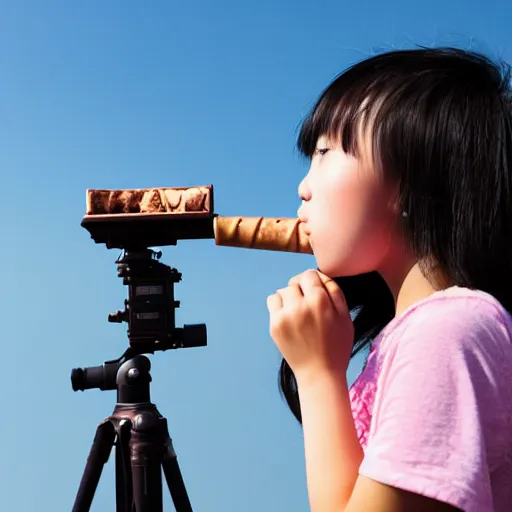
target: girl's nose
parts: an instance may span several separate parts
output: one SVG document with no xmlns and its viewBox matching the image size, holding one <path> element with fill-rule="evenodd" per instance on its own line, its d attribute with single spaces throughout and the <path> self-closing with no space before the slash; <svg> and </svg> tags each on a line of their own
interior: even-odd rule
<svg viewBox="0 0 512 512">
<path fill-rule="evenodd" d="M 306 201 L 310 200 L 311 196 L 311 192 L 308 185 L 307 181 L 307 177 L 306 175 L 299 185 L 298 190 L 298 194 L 300 198 L 304 201 Z"/>
</svg>

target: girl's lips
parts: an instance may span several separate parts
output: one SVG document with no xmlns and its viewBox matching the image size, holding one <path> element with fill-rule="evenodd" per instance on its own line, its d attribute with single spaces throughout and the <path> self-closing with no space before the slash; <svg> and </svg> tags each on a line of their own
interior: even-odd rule
<svg viewBox="0 0 512 512">
<path fill-rule="evenodd" d="M 304 220 L 300 218 L 299 219 L 301 223 L 301 228 L 304 233 L 309 237 L 311 235 L 311 231 L 308 229 L 307 225 L 307 221 Z"/>
<path fill-rule="evenodd" d="M 300 207 L 297 212 L 297 216 L 301 224 L 301 228 L 304 233 L 309 237 L 311 233 L 307 226 L 307 218 L 304 213 L 302 207 Z"/>
</svg>

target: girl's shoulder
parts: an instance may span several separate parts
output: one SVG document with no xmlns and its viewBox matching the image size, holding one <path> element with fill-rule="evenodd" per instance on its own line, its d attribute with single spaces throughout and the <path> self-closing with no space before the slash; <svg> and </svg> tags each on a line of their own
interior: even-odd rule
<svg viewBox="0 0 512 512">
<path fill-rule="evenodd" d="M 493 346 L 501 350 L 508 349 L 512 358 L 512 316 L 495 297 L 485 292 L 461 287 L 453 287 L 439 291 L 411 306 L 389 324 L 381 334 L 379 341 L 384 345 L 400 347 L 400 351 L 406 348 L 402 345 L 416 346 L 427 345 L 430 351 L 457 351 L 480 347 L 485 343 L 487 351 Z"/>
<path fill-rule="evenodd" d="M 374 375 L 381 389 L 389 387 L 392 382 L 399 381 L 405 386 L 443 395 L 447 393 L 454 395 L 454 387 L 464 388 L 471 383 L 467 391 L 480 396 L 481 400 L 509 401 L 512 390 L 512 316 L 495 298 L 485 292 L 456 287 L 436 293 L 412 306 L 389 324 L 376 341 L 372 354 L 375 370 Z M 506 408 L 512 415 L 512 401 Z"/>
<path fill-rule="evenodd" d="M 506 310 L 494 296 L 484 291 L 457 286 L 453 286 L 444 290 L 438 291 L 426 298 L 412 305 L 407 309 L 403 313 L 398 319 L 402 321 L 420 312 L 424 312 L 439 309 L 440 311 L 450 309 L 448 310 L 459 309 L 464 312 L 467 307 L 476 307 L 483 306 L 486 314 L 493 312 L 501 316 L 505 316 L 509 322 L 511 317 Z"/>
</svg>

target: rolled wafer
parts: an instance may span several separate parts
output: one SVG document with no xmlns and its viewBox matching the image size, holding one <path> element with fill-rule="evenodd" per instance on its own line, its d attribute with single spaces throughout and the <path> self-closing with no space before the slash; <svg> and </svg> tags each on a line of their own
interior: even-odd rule
<svg viewBox="0 0 512 512">
<path fill-rule="evenodd" d="M 214 220 L 215 245 L 278 251 L 312 254 L 312 249 L 307 235 L 304 231 L 302 222 L 296 218 L 276 218 L 232 216 L 217 216 Z"/>
</svg>

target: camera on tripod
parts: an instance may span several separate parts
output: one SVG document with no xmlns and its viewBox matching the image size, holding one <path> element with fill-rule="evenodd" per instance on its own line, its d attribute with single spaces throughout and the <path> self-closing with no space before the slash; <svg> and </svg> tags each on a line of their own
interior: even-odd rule
<svg viewBox="0 0 512 512">
<path fill-rule="evenodd" d="M 130 345 L 121 357 L 98 366 L 73 369 L 71 375 L 72 386 L 75 391 L 88 389 L 117 390 L 117 403 L 112 414 L 98 425 L 72 512 L 89 512 L 104 465 L 114 445 L 116 450 L 116 499 L 118 512 L 162 512 L 162 469 L 177 512 L 188 512 L 192 510 L 165 419 L 150 400 L 150 361 L 144 354 L 171 349 L 207 346 L 206 326 L 201 324 L 176 327 L 175 313 L 180 304 L 175 298 L 174 286 L 181 281 L 182 275 L 178 270 L 160 262 L 162 253 L 150 249 L 155 246 L 176 245 L 178 240 L 189 239 L 214 238 L 213 189 L 209 186 L 188 188 L 121 190 L 87 190 L 87 212 L 82 221 L 82 226 L 88 230 L 95 242 L 104 243 L 109 248 L 120 248 L 124 253 L 116 260 L 118 276 L 128 288 L 128 297 L 124 302 L 124 309 L 108 315 L 108 322 L 128 324 L 127 333 Z"/>
</svg>

